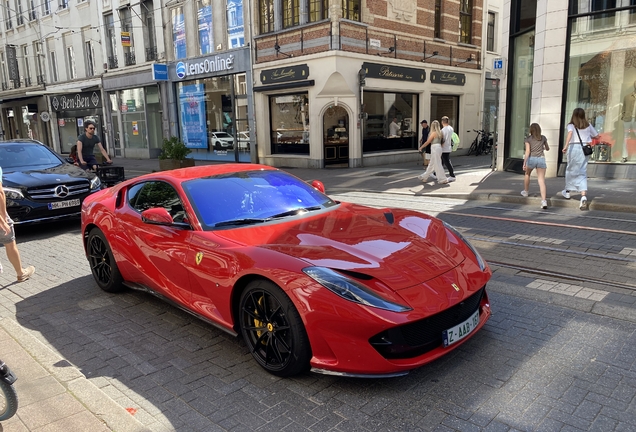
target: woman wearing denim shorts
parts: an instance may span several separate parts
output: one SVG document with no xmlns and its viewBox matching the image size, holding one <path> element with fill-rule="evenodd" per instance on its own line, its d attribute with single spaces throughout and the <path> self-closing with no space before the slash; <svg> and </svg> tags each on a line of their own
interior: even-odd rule
<svg viewBox="0 0 636 432">
<path fill-rule="evenodd" d="M 545 174 L 547 167 L 544 155 L 544 150 L 548 152 L 549 146 L 546 137 L 541 134 L 541 127 L 536 123 L 530 124 L 530 134 L 525 141 L 525 152 L 523 165 L 523 169 L 525 173 L 524 180 L 524 190 L 520 191 L 522 196 L 527 197 L 530 183 L 530 177 L 533 169 L 536 169 L 541 196 L 541 209 L 547 209 L 547 205 L 545 179 Z"/>
</svg>

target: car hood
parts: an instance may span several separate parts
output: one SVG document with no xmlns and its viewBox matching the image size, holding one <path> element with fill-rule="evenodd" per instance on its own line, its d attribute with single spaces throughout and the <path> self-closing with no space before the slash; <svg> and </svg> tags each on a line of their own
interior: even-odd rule
<svg viewBox="0 0 636 432">
<path fill-rule="evenodd" d="M 89 180 L 94 178 L 95 174 L 87 172 L 76 166 L 69 164 L 61 164 L 53 167 L 49 166 L 39 166 L 25 167 L 23 171 L 19 171 L 11 169 L 3 170 L 3 185 L 10 187 L 18 187 L 27 188 L 47 184 L 65 183 L 85 179 Z"/>
<path fill-rule="evenodd" d="M 405 289 L 434 278 L 458 266 L 464 259 L 461 249 L 457 247 L 457 238 L 451 238 L 440 220 L 412 211 L 397 209 L 376 209 L 349 204 L 341 204 L 338 208 L 324 211 L 315 216 L 306 215 L 294 221 L 284 222 L 274 225 L 247 227 L 248 233 L 242 229 L 215 232 L 229 240 L 237 242 L 250 237 L 252 245 L 273 250 L 300 259 L 312 265 L 358 273 L 378 279 L 396 290 Z"/>
</svg>

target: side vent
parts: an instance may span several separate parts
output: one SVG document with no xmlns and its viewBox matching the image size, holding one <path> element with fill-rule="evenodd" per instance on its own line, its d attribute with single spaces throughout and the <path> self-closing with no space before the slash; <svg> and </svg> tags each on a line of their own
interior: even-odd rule
<svg viewBox="0 0 636 432">
<path fill-rule="evenodd" d="M 393 224 L 394 222 L 394 215 L 390 212 L 385 212 L 384 215 L 386 219 L 389 224 Z"/>
</svg>

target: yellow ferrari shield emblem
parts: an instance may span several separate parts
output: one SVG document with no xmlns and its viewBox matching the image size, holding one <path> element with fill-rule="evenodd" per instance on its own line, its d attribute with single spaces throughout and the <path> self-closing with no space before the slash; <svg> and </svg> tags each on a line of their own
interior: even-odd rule
<svg viewBox="0 0 636 432">
<path fill-rule="evenodd" d="M 454 283 L 453 282 L 452 286 L 458 293 L 460 290 L 459 286 Z"/>
<path fill-rule="evenodd" d="M 198 266 L 201 262 L 203 258 L 203 253 L 201 252 L 197 252 L 195 258 L 196 263 Z"/>
</svg>

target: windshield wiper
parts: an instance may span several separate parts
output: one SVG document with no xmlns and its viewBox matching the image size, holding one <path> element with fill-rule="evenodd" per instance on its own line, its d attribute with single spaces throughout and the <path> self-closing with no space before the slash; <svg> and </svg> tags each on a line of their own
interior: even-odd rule
<svg viewBox="0 0 636 432">
<path fill-rule="evenodd" d="M 319 206 L 314 206 L 305 208 L 302 207 L 283 212 L 269 217 L 268 219 L 282 218 L 284 217 L 296 215 L 307 212 L 321 209 L 323 207 Z"/>
<path fill-rule="evenodd" d="M 265 219 L 266 218 L 246 218 L 242 219 L 238 219 L 219 222 L 213 225 L 215 227 L 219 227 L 226 226 L 254 224 L 261 223 L 265 222 L 269 220 L 269 218 Z"/>
</svg>

